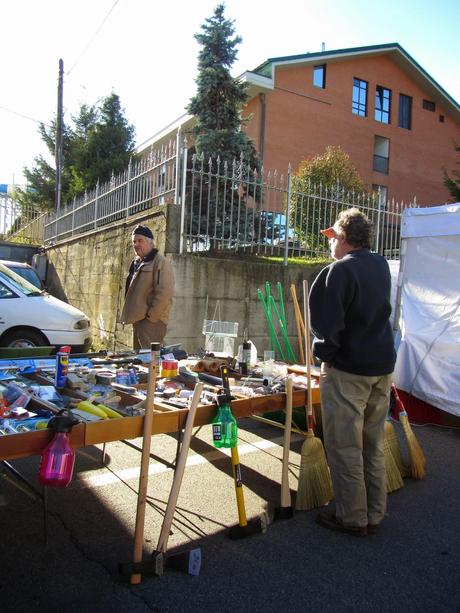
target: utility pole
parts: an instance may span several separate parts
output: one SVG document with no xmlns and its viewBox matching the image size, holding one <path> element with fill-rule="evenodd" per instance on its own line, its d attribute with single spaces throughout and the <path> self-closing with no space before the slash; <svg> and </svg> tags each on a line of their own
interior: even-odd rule
<svg viewBox="0 0 460 613">
<path fill-rule="evenodd" d="M 63 154 L 62 156 L 63 142 L 63 64 L 63 60 L 59 59 L 59 66 L 58 90 L 57 109 L 57 124 L 56 131 L 55 154 L 56 175 L 55 206 L 56 212 L 60 211 L 61 197 L 62 169 Z"/>
</svg>

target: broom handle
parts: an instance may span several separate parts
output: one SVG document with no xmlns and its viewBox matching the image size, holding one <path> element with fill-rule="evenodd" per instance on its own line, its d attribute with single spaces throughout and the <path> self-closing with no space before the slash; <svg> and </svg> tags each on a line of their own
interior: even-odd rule
<svg viewBox="0 0 460 613">
<path fill-rule="evenodd" d="M 203 387 L 203 383 L 200 382 L 196 384 L 190 407 L 188 412 L 184 434 L 179 456 L 174 473 L 174 478 L 170 493 L 160 534 L 157 547 L 157 551 L 164 553 L 166 552 L 170 531 L 176 507 L 189 449 L 192 436 L 192 430 L 198 405 Z"/>
<path fill-rule="evenodd" d="M 394 383 L 391 385 L 391 389 L 393 393 L 395 399 L 396 409 L 397 409 L 398 415 L 402 412 L 406 412 L 404 405 L 397 391 L 397 389 Z"/>
<path fill-rule="evenodd" d="M 302 337 L 304 328 L 302 319 L 300 311 L 297 300 L 296 290 L 294 283 L 290 287 L 291 295 L 293 300 L 295 315 L 298 340 L 300 360 L 302 364 L 305 362 L 305 358 L 303 346 L 303 341 Z"/>
<path fill-rule="evenodd" d="M 292 413 L 292 403 L 293 383 L 292 376 L 288 376 L 286 383 L 286 412 L 284 433 L 283 448 L 282 470 L 281 489 L 281 506 L 282 508 L 291 506 L 291 499 L 289 485 L 289 478 L 288 474 L 289 464 L 289 458 L 291 435 Z"/>
<path fill-rule="evenodd" d="M 306 358 L 307 380 L 307 424 L 309 433 L 313 432 L 313 412 L 312 403 L 311 380 L 311 358 L 310 335 L 310 321 L 308 287 L 308 281 L 304 279 L 303 284 L 304 315 L 305 327 L 305 340 Z"/>
<path fill-rule="evenodd" d="M 152 349 L 148 378 L 147 395 L 143 427 L 143 440 L 137 506 L 133 558 L 133 563 L 137 563 L 142 561 L 144 531 L 148 478 L 148 469 L 149 465 L 152 431 L 152 425 L 154 402 L 154 395 L 156 387 L 156 379 L 158 375 L 158 364 L 153 350 Z M 130 584 L 139 584 L 141 581 L 141 573 L 133 573 L 130 578 Z"/>
</svg>

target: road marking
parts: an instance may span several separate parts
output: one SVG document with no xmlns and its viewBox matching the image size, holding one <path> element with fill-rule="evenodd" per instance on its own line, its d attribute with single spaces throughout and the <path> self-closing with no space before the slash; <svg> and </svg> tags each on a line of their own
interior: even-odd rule
<svg viewBox="0 0 460 613">
<path fill-rule="evenodd" d="M 120 481 L 127 481 L 139 478 L 140 467 L 134 467 L 115 472 L 107 472 L 104 474 L 87 476 L 82 474 L 76 479 L 74 483 L 82 487 L 88 487 L 97 488 L 120 483 Z M 237 446 L 239 457 L 260 451 L 274 448 L 282 445 L 283 440 L 282 436 L 271 440 L 261 440 Z M 210 451 L 204 454 L 198 454 L 188 457 L 186 464 L 187 467 L 195 466 L 217 460 L 224 454 L 230 457 L 230 449 L 223 449 Z M 158 463 L 150 464 L 148 474 L 153 475 L 161 474 L 173 470 L 172 468 Z"/>
</svg>

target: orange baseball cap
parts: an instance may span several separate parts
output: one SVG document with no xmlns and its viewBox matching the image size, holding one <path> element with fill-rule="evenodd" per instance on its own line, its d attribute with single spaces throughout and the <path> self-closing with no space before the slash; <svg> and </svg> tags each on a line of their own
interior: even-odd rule
<svg viewBox="0 0 460 613">
<path fill-rule="evenodd" d="M 320 230 L 320 233 L 330 239 L 332 238 L 336 238 L 337 236 L 337 234 L 333 226 L 328 228 Z"/>
</svg>

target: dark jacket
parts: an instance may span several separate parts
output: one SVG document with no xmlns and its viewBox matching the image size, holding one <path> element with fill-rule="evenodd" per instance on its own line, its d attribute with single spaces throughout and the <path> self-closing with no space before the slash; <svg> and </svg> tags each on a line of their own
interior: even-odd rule
<svg viewBox="0 0 460 613">
<path fill-rule="evenodd" d="M 396 357 L 391 326 L 389 319 L 391 312 L 390 296 L 391 286 L 391 278 L 388 264 L 384 258 L 364 248 L 351 252 L 341 259 L 331 264 L 321 271 L 311 287 L 309 302 L 311 314 L 311 326 L 315 339 L 313 343 L 313 352 L 316 357 L 340 370 L 364 376 L 379 376 L 389 374 L 393 372 Z"/>
</svg>

